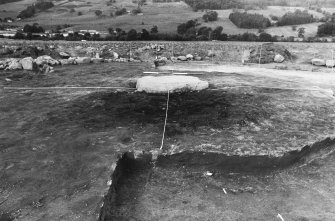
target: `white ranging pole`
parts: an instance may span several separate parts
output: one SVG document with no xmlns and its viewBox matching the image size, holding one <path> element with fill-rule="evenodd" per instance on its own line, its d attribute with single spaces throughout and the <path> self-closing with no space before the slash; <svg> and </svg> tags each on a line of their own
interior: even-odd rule
<svg viewBox="0 0 335 221">
<path fill-rule="evenodd" d="M 168 94 L 167 98 L 166 109 L 165 119 L 163 131 L 161 143 L 160 150 L 164 149 L 163 148 L 165 136 L 166 127 L 168 115 L 169 103 L 170 96 L 170 92 L 168 89 Z"/>
</svg>

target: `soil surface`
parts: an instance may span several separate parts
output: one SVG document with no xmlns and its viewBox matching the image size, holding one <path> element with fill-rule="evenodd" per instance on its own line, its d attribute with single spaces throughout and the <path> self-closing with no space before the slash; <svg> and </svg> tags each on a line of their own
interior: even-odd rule
<svg viewBox="0 0 335 221">
<path fill-rule="evenodd" d="M 56 67 L 55 72 L 44 75 L 26 71 L 0 71 L 0 212 L 18 220 L 98 220 L 103 198 L 110 188 L 107 184 L 119 155 L 126 151 L 150 151 L 159 148 L 163 131 L 167 94 L 153 95 L 134 92 L 134 83 L 137 77 L 144 76 L 143 71 L 152 71 L 148 64 L 132 64 L 105 63 L 79 66 Z M 164 70 L 187 71 L 210 83 L 210 89 L 199 92 L 171 94 L 166 138 L 162 153 L 171 155 L 187 151 L 196 152 L 202 151 L 231 156 L 261 156 L 279 157 L 292 150 L 300 150 L 305 146 L 334 135 L 335 116 L 333 91 L 335 82 L 331 74 L 293 71 L 287 72 L 283 71 L 223 66 L 185 65 L 164 66 Z M 147 173 L 137 173 L 126 182 L 125 196 L 130 199 L 119 207 L 119 220 L 275 220 L 278 212 L 290 220 L 334 220 L 334 199 L 332 184 L 334 175 L 333 154 L 316 161 L 318 165 L 308 164 L 302 168 L 295 165 L 287 169 L 271 171 L 270 175 L 256 169 L 254 174 L 231 176 L 218 170 L 214 176 L 204 176 L 203 172 L 212 168 L 183 166 L 171 162 L 171 166 L 157 166 L 148 180 Z M 55 87 L 59 86 L 105 86 L 125 87 L 129 89 L 91 90 L 58 89 L 12 90 L 3 87 Z M 133 193 L 137 199 L 129 205 Z M 222 188 L 226 188 L 229 194 L 224 194 Z"/>
</svg>

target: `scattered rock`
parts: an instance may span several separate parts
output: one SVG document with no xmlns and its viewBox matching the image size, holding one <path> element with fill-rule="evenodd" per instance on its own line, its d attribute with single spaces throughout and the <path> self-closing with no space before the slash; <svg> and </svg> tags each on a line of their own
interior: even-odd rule
<svg viewBox="0 0 335 221">
<path fill-rule="evenodd" d="M 73 61 L 69 59 L 60 59 L 59 61 L 61 65 L 68 65 L 73 64 Z"/>
<path fill-rule="evenodd" d="M 186 56 L 178 56 L 178 58 L 176 59 L 183 61 L 187 61 L 187 60 Z"/>
<path fill-rule="evenodd" d="M 178 58 L 176 57 L 172 57 L 169 59 L 173 62 L 178 62 Z"/>
<path fill-rule="evenodd" d="M 104 59 L 104 62 L 106 63 L 110 63 L 114 60 L 112 59 Z"/>
<path fill-rule="evenodd" d="M 275 61 L 275 57 L 277 56 L 279 62 L 282 58 L 276 55 L 278 55 L 282 56 L 285 60 L 290 60 L 292 57 L 291 53 L 283 46 L 272 43 L 266 43 L 259 46 L 254 46 L 243 52 L 242 61 L 242 62 L 247 63 L 259 63 L 263 64 L 267 63 L 271 63 Z"/>
<path fill-rule="evenodd" d="M 59 54 L 61 58 L 66 59 L 67 59 L 71 56 L 65 52 L 60 52 Z"/>
<path fill-rule="evenodd" d="M 69 59 L 68 57 L 68 61 L 71 63 L 69 64 L 77 64 L 76 59 L 74 57 L 70 57 Z"/>
<path fill-rule="evenodd" d="M 202 57 L 198 56 L 196 56 L 195 55 L 194 60 L 199 61 L 203 60 L 202 59 Z"/>
<path fill-rule="evenodd" d="M 35 48 L 40 52 L 42 52 L 44 49 L 42 47 L 39 46 Z"/>
<path fill-rule="evenodd" d="M 22 66 L 18 59 L 11 58 L 6 60 L 7 65 L 6 70 L 18 70 L 22 69 Z"/>
<path fill-rule="evenodd" d="M 51 57 L 47 55 L 45 55 L 38 57 L 35 61 L 35 63 L 38 65 L 42 65 L 47 64 L 52 66 L 60 64 L 59 63 L 59 62 Z"/>
<path fill-rule="evenodd" d="M 43 66 L 40 70 L 41 73 L 45 74 L 54 72 L 53 67 L 52 67 L 47 64 L 43 64 Z"/>
<path fill-rule="evenodd" d="M 335 60 L 327 60 L 326 62 L 326 66 L 329 67 L 334 67 L 335 65 Z"/>
<path fill-rule="evenodd" d="M 318 66 L 325 66 L 326 65 L 326 61 L 324 59 L 320 59 L 314 58 L 316 59 L 312 59 L 311 62 L 313 65 Z"/>
<path fill-rule="evenodd" d="M 278 54 L 276 54 L 275 58 L 272 60 L 277 63 L 281 63 L 285 61 L 285 59 L 282 55 Z"/>
<path fill-rule="evenodd" d="M 118 53 L 114 52 L 111 53 L 113 53 L 113 57 L 114 59 L 118 59 L 119 57 Z"/>
<path fill-rule="evenodd" d="M 128 62 L 128 59 L 126 58 L 119 58 L 119 62 Z"/>
<path fill-rule="evenodd" d="M 24 70 L 33 70 L 34 63 L 34 59 L 31 57 L 28 57 L 21 59 L 20 62 Z"/>
<path fill-rule="evenodd" d="M 188 54 L 187 53 L 186 58 L 189 60 L 193 60 L 194 57 L 192 56 L 194 55 Z"/>
<path fill-rule="evenodd" d="M 87 64 L 91 62 L 91 58 L 89 57 L 79 57 L 75 59 L 76 63 L 79 64 Z"/>
</svg>

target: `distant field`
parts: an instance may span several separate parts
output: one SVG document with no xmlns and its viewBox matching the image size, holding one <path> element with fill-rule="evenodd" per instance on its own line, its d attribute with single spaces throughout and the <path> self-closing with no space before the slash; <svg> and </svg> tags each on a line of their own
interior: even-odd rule
<svg viewBox="0 0 335 221">
<path fill-rule="evenodd" d="M 86 29 L 93 29 L 101 31 L 105 31 L 109 28 L 120 28 L 127 31 L 133 28 L 140 32 L 143 28 L 149 30 L 156 24 L 160 33 L 175 33 L 179 24 L 191 19 L 198 19 L 204 26 L 208 26 L 214 28 L 222 25 L 224 33 L 229 34 L 258 33 L 258 29 L 241 29 L 235 26 L 228 18 L 232 10 L 217 10 L 219 16 L 218 20 L 214 22 L 204 23 L 201 17 L 205 13 L 201 11 L 195 12 L 188 5 L 183 2 L 159 3 L 154 3 L 150 0 L 142 7 L 143 15 L 133 15 L 127 14 L 122 16 L 114 17 L 110 16 L 111 12 L 115 12 L 116 8 L 120 8 L 125 7 L 129 11 L 136 8 L 137 4 L 132 2 L 132 0 L 119 0 L 111 6 L 107 6 L 107 0 L 83 1 L 85 0 L 63 0 L 55 3 L 55 7 L 45 12 L 39 13 L 35 17 L 15 23 L 20 26 L 24 26 L 27 22 L 31 24 L 36 22 L 42 25 L 48 30 L 57 25 L 67 24 L 72 25 L 71 29 L 75 30 Z M 28 5 L 36 1 L 34 0 L 23 0 L 23 1 L 1 5 L 1 8 L 6 8 L 6 12 L 1 12 L 0 17 L 16 17 L 17 13 L 23 9 Z M 297 9 L 304 10 L 304 7 L 292 7 L 270 6 L 263 10 L 249 10 L 248 13 L 257 13 L 262 14 L 267 17 L 271 15 L 281 16 L 290 11 L 292 12 Z M 273 35 L 297 36 L 296 31 L 293 31 L 290 25 L 285 27 L 271 27 L 265 31 Z M 306 37 L 312 36 L 316 35 L 318 23 L 297 26 L 306 28 Z M 323 15 L 315 11 L 308 11 L 316 17 L 322 17 Z M 103 12 L 102 16 L 97 17 L 94 12 L 99 9 Z M 328 8 L 329 12 L 335 12 L 335 8 Z M 76 11 L 73 13 L 69 12 L 72 8 Z M 82 12 L 83 16 L 78 16 L 78 12 Z"/>
<path fill-rule="evenodd" d="M 19 1 L 10 3 L 2 4 L 0 6 L 0 18 L 10 17 L 15 18 L 19 13 L 21 11 L 27 7 L 27 6 L 32 4 L 37 1 L 35 0 L 23 0 Z"/>
<path fill-rule="evenodd" d="M 266 28 L 266 32 L 272 35 L 283 36 L 281 35 L 287 36 L 291 36 L 298 37 L 297 35 L 297 31 L 294 31 L 293 31 L 291 26 L 283 26 L 279 27 L 271 27 L 267 29 Z M 296 30 L 298 30 L 300 27 L 305 28 L 305 37 L 312 37 L 316 35 L 317 33 L 318 26 L 322 24 L 323 23 L 311 23 L 313 24 L 309 24 L 297 25 L 297 26 Z"/>
</svg>

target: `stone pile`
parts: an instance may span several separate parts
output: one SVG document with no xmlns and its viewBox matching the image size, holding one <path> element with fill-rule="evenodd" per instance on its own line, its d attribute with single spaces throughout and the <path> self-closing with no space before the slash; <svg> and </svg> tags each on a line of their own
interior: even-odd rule
<svg viewBox="0 0 335 221">
<path fill-rule="evenodd" d="M 62 59 L 55 59 L 50 56 L 46 55 L 40 56 L 35 59 L 31 57 L 26 57 L 21 59 L 19 58 L 7 58 L 0 61 L 0 70 L 33 70 L 37 67 L 42 68 L 46 65 L 50 67 L 61 65 L 71 65 L 82 64 L 99 63 L 106 62 L 104 63 L 119 62 L 142 62 L 136 59 L 130 58 L 131 59 L 123 58 L 107 58 L 107 59 L 95 57 L 91 58 L 92 57 L 69 57 L 62 53 Z"/>
<path fill-rule="evenodd" d="M 259 63 L 263 64 L 268 63 L 281 63 L 285 61 L 293 59 L 291 54 L 284 46 L 275 44 L 273 43 L 267 43 L 260 46 L 255 46 L 251 47 L 243 52 L 242 61 L 242 63 Z"/>
</svg>

